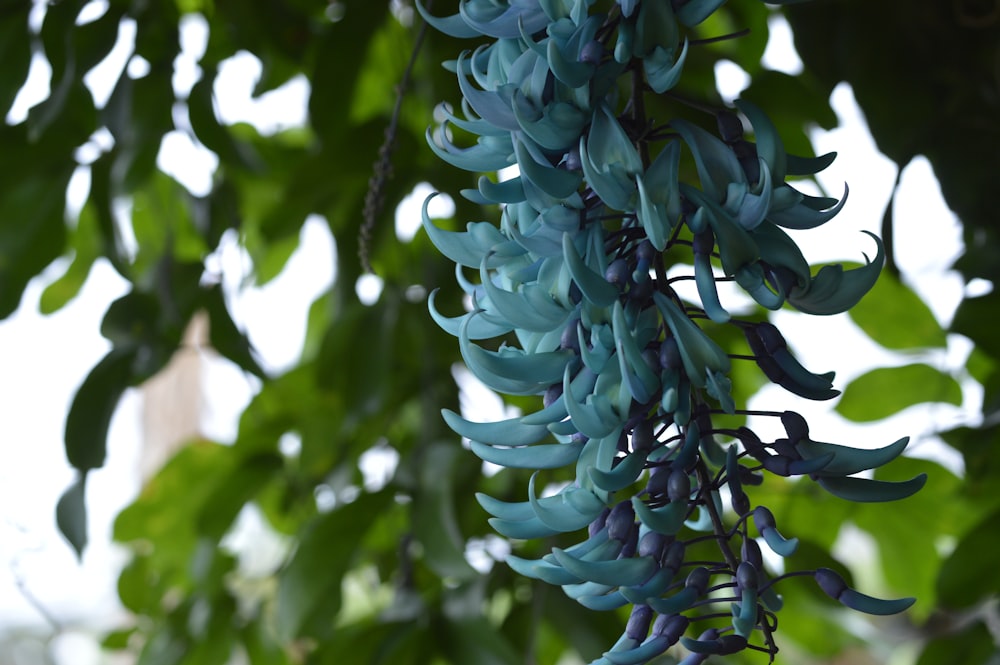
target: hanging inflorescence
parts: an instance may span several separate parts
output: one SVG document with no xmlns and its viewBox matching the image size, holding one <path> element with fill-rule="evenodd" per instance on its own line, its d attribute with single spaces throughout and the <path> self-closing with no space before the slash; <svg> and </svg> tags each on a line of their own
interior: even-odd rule
<svg viewBox="0 0 1000 665">
<path fill-rule="evenodd" d="M 829 165 L 834 155 L 810 158 L 788 155 L 767 114 L 745 100 L 715 114 L 717 134 L 679 117 L 657 128 L 644 114 L 646 96 L 669 94 L 681 76 L 690 44 L 685 32 L 715 11 L 724 0 L 639 0 L 604 3 L 585 0 L 462 0 L 458 14 L 441 19 L 419 10 L 430 25 L 454 37 L 489 39 L 452 62 L 464 100 L 460 111 L 442 107 L 443 124 L 427 134 L 431 149 L 451 165 L 480 174 L 517 165 L 518 175 L 501 183 L 484 176 L 463 196 L 480 204 L 502 204 L 500 223 L 472 222 L 461 232 L 444 231 L 430 222 L 424 206 L 423 225 L 436 247 L 458 265 L 457 276 L 473 307 L 463 317 L 444 317 L 429 300 L 437 324 L 458 338 L 463 359 L 476 377 L 500 393 L 543 397 L 540 410 L 500 422 L 475 424 L 446 409 L 444 418 L 481 459 L 510 468 L 541 470 L 575 466 L 575 479 L 551 496 L 540 496 L 532 475 L 527 501 L 513 503 L 477 496 L 498 533 L 525 540 L 588 529 L 583 541 L 533 561 L 510 555 L 506 562 L 519 573 L 562 586 L 567 595 L 595 611 L 632 606 L 625 634 L 595 663 L 642 664 L 680 641 L 689 654 L 684 665 L 749 648 L 774 656 L 778 582 L 792 575 L 812 575 L 822 590 L 848 607 L 874 614 L 892 614 L 908 608 L 913 599 L 881 600 L 859 593 L 830 568 L 768 575 L 758 541 L 783 558 L 795 552 L 797 540 L 783 537 L 769 508 L 752 505 L 747 487 L 762 483 L 763 474 L 806 476 L 831 494 L 854 501 L 888 501 L 908 496 L 923 486 L 923 475 L 901 484 L 854 477 L 897 458 L 908 442 L 905 438 L 878 450 L 860 450 L 813 440 L 805 420 L 793 411 L 768 412 L 780 421 L 786 436 L 765 442 L 749 428 L 716 426 L 727 414 L 746 415 L 731 397 L 731 357 L 705 332 L 706 324 L 736 326 L 746 338 L 749 354 L 769 380 L 802 397 L 819 401 L 834 397 L 833 374 L 813 374 L 793 358 L 776 326 L 732 317 L 721 302 L 717 283 L 732 280 L 762 307 L 774 310 L 786 305 L 810 314 L 835 314 L 851 308 L 874 284 L 884 259 L 879 239 L 875 259 L 851 271 L 832 264 L 814 273 L 785 229 L 813 229 L 837 215 L 845 200 L 804 195 L 786 182 L 786 176 L 811 176 Z M 692 560 L 688 552 L 709 540 L 717 551 L 716 560 Z M 698 183 L 683 181 L 682 158 L 693 163 Z M 674 288 L 692 279 L 696 288 L 686 300 Z M 456 146 L 455 132 L 475 137 L 471 146 Z M 476 342 L 500 337 L 508 341 L 491 350 Z M 744 117 L 755 140 L 746 139 Z"/>
</svg>

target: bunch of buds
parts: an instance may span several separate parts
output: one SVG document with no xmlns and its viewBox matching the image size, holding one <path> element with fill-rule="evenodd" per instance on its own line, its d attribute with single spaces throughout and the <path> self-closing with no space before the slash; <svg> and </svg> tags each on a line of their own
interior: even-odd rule
<svg viewBox="0 0 1000 665">
<path fill-rule="evenodd" d="M 497 532 L 512 539 L 534 539 L 587 530 L 583 541 L 533 560 L 510 556 L 506 562 L 518 573 L 561 586 L 570 597 L 597 611 L 632 606 L 625 633 L 594 663 L 624 665 L 645 663 L 679 642 L 686 648 L 685 665 L 750 648 L 774 656 L 778 582 L 793 575 L 811 575 L 825 593 L 850 608 L 879 615 L 904 611 L 914 599 L 880 600 L 851 589 L 837 573 L 827 568 L 771 576 L 764 565 L 760 541 L 777 556 L 791 556 L 798 542 L 782 535 L 769 508 L 752 504 L 750 495 L 766 474 L 807 477 L 832 494 L 853 501 L 886 501 L 907 497 L 923 486 L 924 476 L 894 483 L 855 476 L 897 458 L 908 439 L 866 451 L 813 440 L 806 421 L 792 410 L 762 412 L 779 420 L 786 436 L 765 442 L 749 428 L 718 426 L 726 416 L 752 414 L 733 402 L 731 363 L 754 360 L 769 380 L 802 398 L 822 401 L 836 396 L 832 373 L 810 373 L 792 354 L 775 325 L 732 316 L 718 290 L 719 282 L 733 282 L 764 309 L 792 308 L 819 316 L 849 309 L 875 284 L 884 259 L 879 239 L 875 258 L 852 270 L 831 264 L 814 273 L 786 229 L 812 229 L 834 218 L 846 200 L 807 195 L 786 182 L 788 176 L 812 176 L 833 162 L 833 155 L 810 158 L 789 155 L 765 111 L 744 100 L 713 112 L 714 132 L 679 117 L 656 127 L 644 114 L 646 96 L 668 94 L 681 77 L 692 40 L 686 35 L 720 6 L 724 0 L 507 0 L 461 0 L 458 13 L 441 19 L 418 7 L 429 24 L 448 35 L 482 42 L 447 65 L 455 71 L 464 100 L 460 112 L 442 106 L 443 124 L 427 133 L 431 150 L 453 166 L 483 175 L 517 165 L 518 176 L 498 183 L 484 175 L 462 196 L 501 210 L 499 222 L 471 221 L 464 231 L 445 231 L 431 222 L 424 205 L 423 225 L 437 249 L 452 261 L 471 306 L 463 316 L 445 317 L 429 299 L 434 321 L 457 338 L 466 365 L 484 384 L 504 394 L 541 397 L 539 410 L 499 422 L 472 422 L 446 409 L 444 418 L 481 459 L 504 467 L 533 470 L 526 502 L 477 497 Z M 535 482 L 538 470 L 575 468 L 575 478 L 551 496 L 541 496 Z M 705 330 L 734 325 L 747 340 L 748 354 L 730 356 Z M 689 551 L 708 542 L 718 551 L 715 559 L 691 559 Z M 684 297 L 675 288 L 692 280 L 695 287 Z M 456 134 L 471 137 L 464 147 L 456 144 Z"/>
</svg>

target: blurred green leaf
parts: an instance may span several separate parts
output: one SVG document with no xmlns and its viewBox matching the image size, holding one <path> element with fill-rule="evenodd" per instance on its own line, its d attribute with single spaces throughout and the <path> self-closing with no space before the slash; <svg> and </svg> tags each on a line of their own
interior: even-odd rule
<svg viewBox="0 0 1000 665">
<path fill-rule="evenodd" d="M 283 640 L 290 640 L 302 634 L 306 625 L 318 612 L 322 611 L 320 623 L 332 628 L 334 619 L 341 605 L 341 580 L 356 555 L 360 540 L 372 523 L 372 516 L 379 514 L 393 498 L 388 491 L 371 494 L 363 494 L 353 502 L 317 516 L 302 533 L 295 553 L 279 575 L 276 602 L 276 631 Z"/>
<path fill-rule="evenodd" d="M 1000 292 L 994 291 L 986 295 L 973 298 L 966 298 L 962 301 L 954 315 L 950 328 L 951 331 L 964 335 L 972 340 L 978 349 L 995 359 L 1000 358 L 1000 335 L 996 333 L 995 313 L 1000 310 Z"/>
<path fill-rule="evenodd" d="M 1000 592 L 1000 569 L 997 565 L 995 553 L 997 533 L 1000 533 L 1000 510 L 996 510 L 972 527 L 959 541 L 955 548 L 942 565 L 936 582 L 938 598 L 943 606 L 954 609 L 966 608 Z"/>
<path fill-rule="evenodd" d="M 119 514 L 114 523 L 114 539 L 122 543 L 148 542 L 152 547 L 149 553 L 153 558 L 151 563 L 164 574 L 175 574 L 177 570 L 184 570 L 195 549 L 198 539 L 199 515 L 213 508 L 208 503 L 215 493 L 220 482 L 237 462 L 237 453 L 234 448 L 202 440 L 189 443 L 180 449 L 155 476 L 147 482 L 137 500 Z"/>
<path fill-rule="evenodd" d="M 63 274 L 47 286 L 40 296 L 39 307 L 42 314 L 49 314 L 58 310 L 77 295 L 89 275 L 94 261 L 101 256 L 102 244 L 95 211 L 92 205 L 87 205 L 82 209 L 77 222 L 77 227 L 73 230 L 70 243 L 74 252 L 72 261 Z"/>
<path fill-rule="evenodd" d="M 87 542 L 87 514 L 85 496 L 86 479 L 87 475 L 85 472 L 80 474 L 78 478 L 61 496 L 56 507 L 56 522 L 59 530 L 73 548 L 78 558 L 82 558 L 82 554 Z"/>
<path fill-rule="evenodd" d="M 65 426 L 65 447 L 67 458 L 71 465 L 82 471 L 101 467 L 105 461 L 107 431 L 121 395 L 132 383 L 132 367 L 136 354 L 133 348 L 115 348 L 110 351 L 91 371 L 77 390 L 70 407 Z"/>
<path fill-rule="evenodd" d="M 28 3 L 10 3 L 0 15 L 0 59 L 4 64 L 0 79 L 0 112 L 6 116 L 18 92 L 27 78 L 31 57 L 30 35 L 27 29 L 29 11 L 32 6 Z"/>
<path fill-rule="evenodd" d="M 209 340 L 213 348 L 245 371 L 263 379 L 265 373 L 257 359 L 255 351 L 246 333 L 238 328 L 233 320 L 226 303 L 221 285 L 216 285 L 204 290 L 202 297 L 202 301 L 207 311 L 209 319 Z"/>
<path fill-rule="evenodd" d="M 119 651 L 127 648 L 131 637 L 138 630 L 134 627 L 124 629 L 111 631 L 101 641 L 101 647 L 108 650 Z"/>
<path fill-rule="evenodd" d="M 265 454 L 246 456 L 230 469 L 219 470 L 212 489 L 197 517 L 197 531 L 208 536 L 213 544 L 219 541 L 230 528 L 242 508 L 254 498 L 282 467 L 282 459 L 277 454 Z"/>
<path fill-rule="evenodd" d="M 480 665 L 520 665 L 524 660 L 506 639 L 500 634 L 483 618 L 470 617 L 454 621 L 446 619 L 440 620 L 435 627 L 436 642 L 441 652 L 450 662 Z"/>
<path fill-rule="evenodd" d="M 322 665 L 339 665 L 344 662 L 345 654 L 350 653 L 351 661 L 368 665 L 418 665 L 429 661 L 431 648 L 430 636 L 417 622 L 386 622 L 376 621 L 338 627 L 331 638 L 323 643 L 314 657 L 316 663 Z"/>
<path fill-rule="evenodd" d="M 160 616 L 162 610 L 158 604 L 163 584 L 149 556 L 136 554 L 122 569 L 119 574 L 117 586 L 118 596 L 124 607 L 137 614 Z"/>
<path fill-rule="evenodd" d="M 464 558 L 465 543 L 456 521 L 454 504 L 456 500 L 452 480 L 455 476 L 457 457 L 469 453 L 454 442 L 441 442 L 430 446 L 423 451 L 418 465 L 420 469 L 420 484 L 413 501 L 413 533 L 423 546 L 425 562 L 441 577 L 459 580 L 468 579 L 478 574 Z"/>
<path fill-rule="evenodd" d="M 856 378 L 845 387 L 836 408 L 838 413 L 855 422 L 869 422 L 885 418 L 913 405 L 928 402 L 940 402 L 959 405 L 963 402 L 961 388 L 956 379 L 926 364 L 912 364 L 907 366 L 879 368 L 870 371 Z"/>
<path fill-rule="evenodd" d="M 943 439 L 962 454 L 966 471 L 964 491 L 980 505 L 993 505 L 993 501 L 1000 500 L 994 490 L 1000 480 L 1000 465 L 996 453 L 997 447 L 1000 442 L 1000 426 L 991 424 L 980 428 L 972 427 L 961 427 L 940 433 Z"/>
<path fill-rule="evenodd" d="M 953 634 L 948 634 L 931 640 L 926 646 L 917 661 L 916 665 L 952 665 L 958 663 L 989 663 L 994 660 L 997 652 L 994 638 L 988 627 L 982 622 L 977 621 Z"/>
<path fill-rule="evenodd" d="M 917 349 L 927 347 L 944 347 L 946 343 L 945 333 L 927 304 L 910 288 L 889 272 L 882 274 L 871 291 L 854 307 L 849 310 L 849 316 L 870 338 L 887 348 L 895 350 Z"/>
</svg>

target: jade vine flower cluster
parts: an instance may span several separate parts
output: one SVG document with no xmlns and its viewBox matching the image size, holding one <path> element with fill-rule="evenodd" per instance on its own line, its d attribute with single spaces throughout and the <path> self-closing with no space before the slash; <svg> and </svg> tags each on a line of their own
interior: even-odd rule
<svg viewBox="0 0 1000 665">
<path fill-rule="evenodd" d="M 884 259 L 880 240 L 874 260 L 850 271 L 831 264 L 814 273 L 786 229 L 813 229 L 834 217 L 845 201 L 806 195 L 785 181 L 790 176 L 811 176 L 830 164 L 833 154 L 811 159 L 789 155 L 766 113 L 747 101 L 713 112 L 714 132 L 679 117 L 656 127 L 643 114 L 645 96 L 668 94 L 682 76 L 688 51 L 698 46 L 686 34 L 723 4 L 723 0 L 461 0 L 458 13 L 442 19 L 418 6 L 427 23 L 450 35 L 482 42 L 450 63 L 465 101 L 459 111 L 442 106 L 443 123 L 427 133 L 430 148 L 449 164 L 481 175 L 517 165 L 518 176 L 497 183 L 485 175 L 463 197 L 501 210 L 499 222 L 473 221 L 462 231 L 446 231 L 431 223 L 424 206 L 423 225 L 436 247 L 457 265 L 457 276 L 472 306 L 464 316 L 444 317 L 430 298 L 430 312 L 439 325 L 457 337 L 464 360 L 475 376 L 500 393 L 542 397 L 538 411 L 500 422 L 478 423 L 445 409 L 444 418 L 482 460 L 515 469 L 575 468 L 575 478 L 552 496 L 541 496 L 533 474 L 523 503 L 477 496 L 498 533 L 517 540 L 588 530 L 580 542 L 533 560 L 510 556 L 506 562 L 521 574 L 561 586 L 566 594 L 594 611 L 632 607 L 625 633 L 594 663 L 621 665 L 644 663 L 681 642 L 685 665 L 748 648 L 775 655 L 776 614 L 782 603 L 774 585 L 790 575 L 812 575 L 822 590 L 848 607 L 877 615 L 903 611 L 914 599 L 881 600 L 854 591 L 831 569 L 789 572 L 772 577 L 764 565 L 760 542 L 783 558 L 795 552 L 797 539 L 783 537 L 769 508 L 752 505 L 750 495 L 765 473 L 807 477 L 835 496 L 855 501 L 888 501 L 908 496 L 923 486 L 923 475 L 897 484 L 854 476 L 895 459 L 907 445 L 906 437 L 882 449 L 861 450 L 814 440 L 804 419 L 792 410 L 766 412 L 780 421 L 786 436 L 765 442 L 749 428 L 716 426 L 726 414 L 748 415 L 733 402 L 730 374 L 732 362 L 755 361 L 768 379 L 804 399 L 834 398 L 833 374 L 810 373 L 791 355 L 779 330 L 768 322 L 731 316 L 717 290 L 719 281 L 733 281 L 758 305 L 773 311 L 786 305 L 810 314 L 835 314 L 852 307 L 874 284 Z M 748 354 L 731 357 L 706 331 L 708 326 L 736 326 L 746 339 Z M 686 300 L 674 287 L 694 281 Z"/>
</svg>

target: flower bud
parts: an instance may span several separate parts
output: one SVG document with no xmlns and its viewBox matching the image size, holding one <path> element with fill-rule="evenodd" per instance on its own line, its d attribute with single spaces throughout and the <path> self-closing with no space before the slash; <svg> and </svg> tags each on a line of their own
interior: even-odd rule
<svg viewBox="0 0 1000 665">
<path fill-rule="evenodd" d="M 650 623 L 652 619 L 653 611 L 648 605 L 635 605 L 627 622 L 625 633 L 631 639 L 641 641 L 645 639 L 649 632 Z"/>
<path fill-rule="evenodd" d="M 609 538 L 625 542 L 628 538 L 635 523 L 635 515 L 631 502 L 627 501 L 621 501 L 611 511 L 607 519 L 608 533 Z"/>
<path fill-rule="evenodd" d="M 681 614 L 674 614 L 672 615 L 664 614 L 658 616 L 652 627 L 652 635 L 665 637 L 672 644 L 676 643 L 684 633 L 691 622 L 687 617 Z"/>
<path fill-rule="evenodd" d="M 670 473 L 667 484 L 667 492 L 668 498 L 672 501 L 687 500 L 690 495 L 691 489 L 690 477 L 683 469 L 677 468 Z"/>
<path fill-rule="evenodd" d="M 759 578 L 757 568 L 751 563 L 744 560 L 739 565 L 736 572 L 736 577 L 737 585 L 742 589 L 748 589 L 752 591 L 756 591 L 759 584 Z"/>
</svg>

